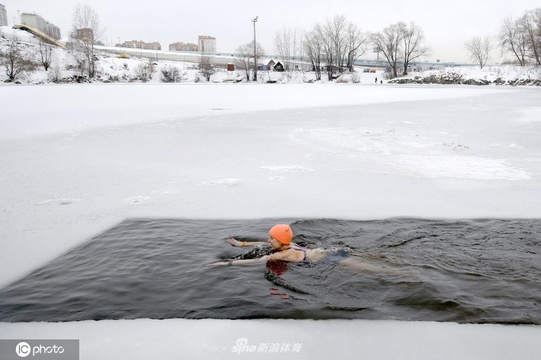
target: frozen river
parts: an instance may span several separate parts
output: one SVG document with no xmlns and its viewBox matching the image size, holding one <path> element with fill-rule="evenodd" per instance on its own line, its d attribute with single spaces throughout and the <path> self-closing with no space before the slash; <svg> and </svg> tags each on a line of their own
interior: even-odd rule
<svg viewBox="0 0 541 360">
<path fill-rule="evenodd" d="M 297 85 L 239 85 L 112 85 L 0 87 L 0 165 L 0 228 L 0 286 L 5 286 L 128 218 L 252 219 L 275 218 L 324 218 L 370 220 L 401 216 L 446 219 L 485 218 L 541 218 L 541 90 L 521 88 L 311 84 Z M 195 342 L 183 345 L 188 354 L 229 356 L 237 338 L 249 337 L 251 330 L 280 326 L 305 346 L 298 356 L 333 353 L 332 345 L 307 340 L 306 322 L 239 322 L 172 320 L 150 325 L 147 320 L 113 322 L 49 324 L 0 324 L 0 331 L 10 337 L 76 336 L 81 339 L 81 358 L 115 358 L 133 337 L 146 349 L 184 334 Z M 354 340 L 352 326 L 362 335 L 373 327 L 380 329 L 373 341 L 385 347 L 390 329 L 454 336 L 455 342 L 474 337 L 478 341 L 451 353 L 468 359 L 475 350 L 490 359 L 506 358 L 497 339 L 509 339 L 516 358 L 529 359 L 539 352 L 539 327 L 472 326 L 457 328 L 450 324 L 358 321 L 342 326 L 336 321 L 327 323 L 338 337 Z M 152 337 L 149 344 L 139 337 L 145 327 L 153 327 L 163 340 Z M 163 358 L 173 358 L 179 354 L 167 345 L 157 352 Z M 426 358 L 438 350 L 428 343 L 426 352 L 410 353 L 411 357 Z M 412 337 L 397 347 L 425 342 L 421 337 Z M 112 328 L 130 329 L 125 335 L 117 335 Z M 369 354 L 377 354 L 378 346 L 374 346 Z M 229 333 L 224 346 L 223 331 Z M 205 341 L 196 341 L 206 333 Z"/>
</svg>

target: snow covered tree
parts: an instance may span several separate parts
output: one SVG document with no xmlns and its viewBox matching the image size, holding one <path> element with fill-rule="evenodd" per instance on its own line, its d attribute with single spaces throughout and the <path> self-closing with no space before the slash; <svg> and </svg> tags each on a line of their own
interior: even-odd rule
<svg viewBox="0 0 541 360">
<path fill-rule="evenodd" d="M 136 71 L 137 76 L 141 81 L 146 82 L 152 79 L 152 76 L 155 71 L 155 67 L 154 60 L 149 58 L 147 62 L 142 62 L 137 66 Z"/>
<path fill-rule="evenodd" d="M 483 38 L 479 37 L 474 37 L 466 42 L 466 48 L 472 60 L 480 64 L 481 70 L 485 66 L 488 61 L 492 47 L 491 39 L 488 36 Z"/>
</svg>

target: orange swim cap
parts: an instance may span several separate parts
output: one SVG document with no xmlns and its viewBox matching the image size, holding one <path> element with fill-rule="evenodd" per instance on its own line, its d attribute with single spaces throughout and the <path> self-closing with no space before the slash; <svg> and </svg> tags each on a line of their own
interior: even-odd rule
<svg viewBox="0 0 541 360">
<path fill-rule="evenodd" d="M 270 235 L 282 244 L 286 245 L 290 244 L 293 238 L 293 232 L 290 226 L 285 224 L 278 224 L 271 228 L 269 232 Z"/>
</svg>

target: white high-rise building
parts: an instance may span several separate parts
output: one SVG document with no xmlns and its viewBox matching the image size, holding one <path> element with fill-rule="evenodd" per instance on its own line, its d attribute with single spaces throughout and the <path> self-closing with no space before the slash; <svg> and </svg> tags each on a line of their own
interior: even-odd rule
<svg viewBox="0 0 541 360">
<path fill-rule="evenodd" d="M 33 13 L 21 13 L 21 23 L 28 26 L 38 30 L 44 33 L 57 40 L 61 38 L 60 29 L 55 25 L 42 18 L 40 15 Z"/>
<path fill-rule="evenodd" d="M 207 53 L 215 53 L 216 51 L 216 38 L 209 36 L 199 36 L 198 39 L 198 49 L 200 52 Z"/>
<path fill-rule="evenodd" d="M 8 26 L 7 13 L 7 12 L 4 5 L 2 4 L 0 4 L 0 26 Z"/>
</svg>

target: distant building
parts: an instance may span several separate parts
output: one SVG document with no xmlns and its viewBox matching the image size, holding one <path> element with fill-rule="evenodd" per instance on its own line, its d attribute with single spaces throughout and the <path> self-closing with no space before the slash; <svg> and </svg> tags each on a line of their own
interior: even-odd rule
<svg viewBox="0 0 541 360">
<path fill-rule="evenodd" d="M 7 13 L 4 5 L 2 4 L 0 4 L 0 26 L 8 26 L 7 15 Z"/>
<path fill-rule="evenodd" d="M 135 41 L 137 40 L 134 40 L 130 41 L 126 41 L 120 46 L 122 47 L 138 49 L 153 50 L 161 50 L 161 44 L 158 42 L 147 43 L 142 41 L 143 40 Z"/>
<path fill-rule="evenodd" d="M 209 53 L 215 53 L 216 51 L 216 40 L 214 37 L 208 36 L 199 36 L 198 39 L 198 49 L 200 52 Z"/>
<path fill-rule="evenodd" d="M 198 51 L 198 44 L 180 42 L 176 42 L 169 45 L 169 51 Z"/>
<path fill-rule="evenodd" d="M 94 42 L 94 33 L 92 29 L 90 28 L 83 28 L 81 29 L 76 29 L 74 36 L 75 39 L 85 41 L 85 42 L 93 44 Z"/>
<path fill-rule="evenodd" d="M 60 29 L 55 25 L 49 22 L 44 19 L 39 15 L 34 13 L 21 13 L 21 24 L 23 24 L 40 31 L 48 35 L 55 40 L 59 40 L 61 37 Z"/>
</svg>

